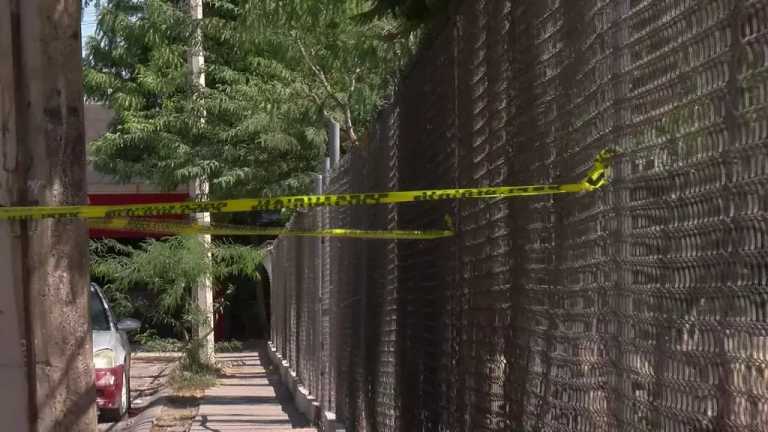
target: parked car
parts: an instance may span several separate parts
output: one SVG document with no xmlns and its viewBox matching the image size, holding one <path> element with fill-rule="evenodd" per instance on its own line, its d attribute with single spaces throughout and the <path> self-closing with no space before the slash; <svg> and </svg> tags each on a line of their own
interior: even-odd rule
<svg viewBox="0 0 768 432">
<path fill-rule="evenodd" d="M 140 322 L 132 318 L 123 319 L 116 324 L 108 303 L 97 284 L 90 283 L 90 317 L 92 330 L 93 352 L 93 359 L 95 370 L 95 384 L 97 392 L 97 406 L 100 414 L 103 418 L 113 421 L 119 420 L 127 411 L 130 407 L 130 358 L 131 350 L 126 332 L 137 330 L 140 326 Z"/>
</svg>

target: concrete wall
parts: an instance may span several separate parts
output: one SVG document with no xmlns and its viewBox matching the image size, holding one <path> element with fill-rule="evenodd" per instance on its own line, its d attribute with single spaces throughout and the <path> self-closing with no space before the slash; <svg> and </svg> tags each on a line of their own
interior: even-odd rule
<svg viewBox="0 0 768 432">
<path fill-rule="evenodd" d="M 107 175 L 98 172 L 94 169 L 89 157 L 87 172 L 88 194 L 131 194 L 154 193 L 164 192 L 158 188 L 144 183 L 140 181 L 129 183 L 122 183 Z M 101 104 L 89 103 L 85 103 L 85 131 L 86 143 L 90 143 L 106 133 L 114 115 L 110 109 Z M 184 184 L 173 192 L 188 193 L 188 187 Z"/>
</svg>

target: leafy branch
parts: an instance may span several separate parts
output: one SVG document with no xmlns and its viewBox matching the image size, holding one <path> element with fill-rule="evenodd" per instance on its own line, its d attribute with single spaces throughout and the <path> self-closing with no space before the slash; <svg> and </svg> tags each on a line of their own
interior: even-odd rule
<svg viewBox="0 0 768 432">
<path fill-rule="evenodd" d="M 295 37 L 296 42 L 299 49 L 306 64 L 313 72 L 322 85 L 326 93 L 335 103 L 338 109 L 342 112 L 343 118 L 344 129 L 353 145 L 357 145 L 358 141 L 352 121 L 352 116 L 350 100 L 355 88 L 357 76 L 359 72 L 359 67 L 353 74 L 348 96 L 346 101 L 343 101 L 334 91 L 325 74 L 319 66 L 312 60 L 300 38 Z M 314 95 L 314 99 L 322 108 L 322 104 L 318 96 Z M 328 112 L 323 109 L 325 115 L 329 118 Z"/>
</svg>

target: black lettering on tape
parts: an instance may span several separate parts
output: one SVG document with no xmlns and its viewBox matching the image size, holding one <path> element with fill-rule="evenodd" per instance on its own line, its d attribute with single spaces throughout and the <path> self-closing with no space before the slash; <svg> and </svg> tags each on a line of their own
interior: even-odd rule
<svg viewBox="0 0 768 432">
<path fill-rule="evenodd" d="M 180 208 L 175 205 L 164 206 L 166 207 L 154 208 L 146 208 L 140 209 L 142 216 L 154 216 L 172 214 L 184 209 L 184 207 Z"/>
<path fill-rule="evenodd" d="M 310 197 L 310 206 L 315 207 L 319 207 L 323 206 L 330 205 L 331 200 L 331 196 L 316 196 L 314 197 Z"/>
<path fill-rule="evenodd" d="M 350 204 L 355 205 L 359 205 L 363 203 L 363 200 L 361 195 L 357 194 L 352 194 L 354 195 L 349 195 Z"/>
<path fill-rule="evenodd" d="M 121 209 L 109 211 L 106 212 L 105 215 L 107 218 L 114 217 L 132 217 L 137 216 L 134 209 L 126 208 L 128 209 Z"/>
<path fill-rule="evenodd" d="M 179 207 L 180 211 L 184 213 L 196 213 L 200 212 L 198 210 L 199 206 L 192 203 L 184 203 L 186 204 L 181 204 Z"/>
<path fill-rule="evenodd" d="M 61 213 L 53 214 L 52 213 L 51 218 L 57 219 L 76 218 L 80 216 L 80 212 L 76 211 L 72 211 L 74 212 Z"/>
</svg>

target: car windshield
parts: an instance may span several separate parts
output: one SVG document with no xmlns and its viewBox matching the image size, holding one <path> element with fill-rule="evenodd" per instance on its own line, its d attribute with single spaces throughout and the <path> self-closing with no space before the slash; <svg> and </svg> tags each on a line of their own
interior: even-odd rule
<svg viewBox="0 0 768 432">
<path fill-rule="evenodd" d="M 90 317 L 92 330 L 97 331 L 110 331 L 110 326 L 105 307 L 99 296 L 95 290 L 91 289 L 90 292 Z"/>
</svg>

